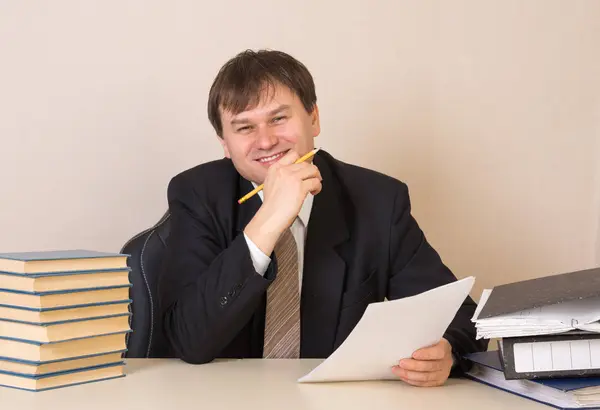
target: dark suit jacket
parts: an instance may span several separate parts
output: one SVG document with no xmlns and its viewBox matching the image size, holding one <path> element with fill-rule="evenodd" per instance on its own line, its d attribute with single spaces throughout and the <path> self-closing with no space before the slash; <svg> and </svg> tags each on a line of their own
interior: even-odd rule
<svg viewBox="0 0 600 410">
<path fill-rule="evenodd" d="M 347 338 L 370 302 L 407 297 L 456 280 L 426 239 L 411 214 L 409 195 L 406 185 L 388 176 L 336 160 L 326 152 L 320 151 L 313 160 L 323 176 L 323 190 L 315 197 L 307 232 L 301 299 L 301 358 L 326 358 Z M 239 206 L 236 200 L 254 188 L 250 182 L 242 178 L 227 158 L 196 166 L 174 177 L 168 187 L 168 198 L 172 221 L 163 271 L 159 283 L 159 305 L 165 331 L 176 356 L 189 363 L 205 363 L 219 357 L 260 358 L 262 353 L 267 288 L 277 275 L 277 264 L 274 256 L 264 277 L 256 273 L 242 232 L 262 203 L 258 195 Z M 466 353 L 485 349 L 487 341 L 475 341 L 475 329 L 470 320 L 477 305 L 468 297 L 445 334 L 458 358 Z M 461 359 L 459 369 L 466 365 Z"/>
</svg>

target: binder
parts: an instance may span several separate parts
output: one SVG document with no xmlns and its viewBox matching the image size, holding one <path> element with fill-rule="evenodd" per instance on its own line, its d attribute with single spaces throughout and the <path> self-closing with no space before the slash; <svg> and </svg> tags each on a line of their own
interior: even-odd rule
<svg viewBox="0 0 600 410">
<path fill-rule="evenodd" d="M 595 268 L 574 272 L 554 275 L 523 281 L 511 283 L 494 287 L 485 305 L 479 313 L 478 319 L 486 319 L 505 314 L 571 301 L 600 296 L 600 268 Z"/>
<path fill-rule="evenodd" d="M 508 338 L 503 338 L 498 343 L 506 380 L 525 379 L 580 377 L 600 376 L 600 334 L 581 331 L 574 331 L 556 335 L 531 336 Z"/>
<path fill-rule="evenodd" d="M 488 351 L 469 354 L 464 357 L 472 362 L 472 368 L 465 373 L 467 378 L 499 390 L 560 409 L 600 409 L 600 378 L 591 377 L 573 378 L 540 379 L 532 380 L 507 380 L 504 376 L 500 355 L 498 351 Z"/>
</svg>

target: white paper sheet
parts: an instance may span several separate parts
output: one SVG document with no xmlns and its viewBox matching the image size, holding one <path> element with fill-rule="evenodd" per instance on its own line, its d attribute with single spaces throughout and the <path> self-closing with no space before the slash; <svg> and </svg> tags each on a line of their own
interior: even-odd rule
<svg viewBox="0 0 600 410">
<path fill-rule="evenodd" d="M 328 358 L 312 371 L 298 380 L 300 383 L 315 382 L 373 380 L 398 379 L 390 369 L 404 358 L 409 358 L 417 349 L 437 343 L 441 338 L 472 288 L 475 280 L 472 276 L 414 296 L 396 300 L 373 303 L 368 306 L 362 318 L 348 337 Z"/>
</svg>

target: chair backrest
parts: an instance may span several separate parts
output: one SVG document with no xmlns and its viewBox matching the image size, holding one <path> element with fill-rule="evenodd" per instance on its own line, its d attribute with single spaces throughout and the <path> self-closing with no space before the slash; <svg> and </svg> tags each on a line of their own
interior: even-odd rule
<svg viewBox="0 0 600 410">
<path fill-rule="evenodd" d="M 170 230 L 170 215 L 168 211 L 154 226 L 135 235 L 122 247 L 121 252 L 132 255 L 128 259 L 128 265 L 131 269 L 130 276 L 130 281 L 133 285 L 130 292 L 131 303 L 130 307 L 132 314 L 130 321 L 130 325 L 133 331 L 127 335 L 127 351 L 124 357 L 135 358 L 155 358 L 172 357 L 171 349 L 162 329 L 162 322 L 158 316 L 157 295 L 158 276 L 160 272 L 167 238 Z"/>
</svg>

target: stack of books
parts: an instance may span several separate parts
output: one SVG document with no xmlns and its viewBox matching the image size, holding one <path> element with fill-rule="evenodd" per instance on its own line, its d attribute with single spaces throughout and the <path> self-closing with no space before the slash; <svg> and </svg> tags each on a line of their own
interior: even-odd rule
<svg viewBox="0 0 600 410">
<path fill-rule="evenodd" d="M 38 391 L 115 378 L 124 376 L 123 354 L 126 350 L 126 336 L 130 331 L 129 291 L 131 286 L 127 261 L 128 255 L 81 250 L 0 254 L 0 386 Z"/>
<path fill-rule="evenodd" d="M 585 270 L 512 283 L 484 290 L 477 309 L 472 319 L 477 329 L 477 338 L 498 339 L 498 350 L 467 356 L 474 364 L 468 375 L 472 378 L 492 386 L 560 408 L 597 408 L 600 403 L 600 269 Z"/>
</svg>

